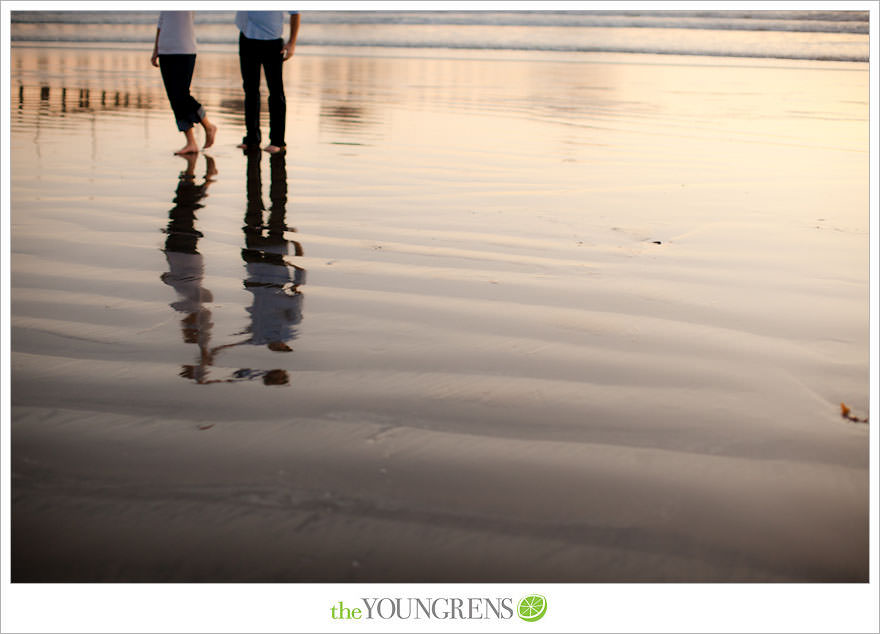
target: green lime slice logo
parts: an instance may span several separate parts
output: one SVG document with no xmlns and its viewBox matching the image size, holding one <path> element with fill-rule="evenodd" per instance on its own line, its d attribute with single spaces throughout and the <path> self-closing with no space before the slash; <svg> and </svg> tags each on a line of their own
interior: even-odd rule
<svg viewBox="0 0 880 634">
<path fill-rule="evenodd" d="M 530 622 L 534 622 L 539 620 L 545 615 L 547 608 L 547 602 L 544 596 L 538 595 L 530 595 L 523 598 L 518 605 L 518 615 L 523 621 Z"/>
</svg>

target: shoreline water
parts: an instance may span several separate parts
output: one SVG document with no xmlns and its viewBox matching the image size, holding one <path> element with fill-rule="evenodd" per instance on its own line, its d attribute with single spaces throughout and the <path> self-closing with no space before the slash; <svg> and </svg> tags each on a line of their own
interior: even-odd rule
<svg viewBox="0 0 880 634">
<path fill-rule="evenodd" d="M 300 34 L 299 45 L 349 48 L 356 46 L 459 49 L 613 52 L 640 54 L 685 54 L 695 56 L 821 59 L 868 62 L 868 12 L 855 11 L 694 11 L 445 11 L 303 11 L 303 21 L 310 26 Z M 12 41 L 31 39 L 54 41 L 103 41 L 152 43 L 156 12 L 128 12 L 124 19 L 109 12 L 50 12 L 16 12 L 12 25 Z M 200 43 L 234 45 L 237 37 L 234 25 L 234 12 L 196 12 Z"/>
<path fill-rule="evenodd" d="M 641 63 L 570 62 L 393 56 L 357 57 L 311 49 L 287 67 L 289 148 L 283 163 L 250 159 L 234 149 L 241 130 L 235 56 L 226 50 L 200 54 L 194 87 L 221 125 L 217 145 L 192 165 L 169 154 L 179 140 L 159 82 L 143 51 L 13 46 L 11 108 L 13 579 L 19 581 L 540 581 L 545 582 L 866 581 L 868 566 L 868 428 L 840 419 L 840 400 L 868 415 L 868 327 L 867 68 L 821 64 Z M 250 344 L 227 348 L 201 366 L 194 331 L 216 346 L 242 342 L 261 301 L 253 286 L 254 251 L 281 256 L 303 305 L 287 354 Z M 200 258 L 169 256 L 169 223 L 180 229 L 180 189 L 187 171 L 205 192 L 184 224 Z M 204 292 L 179 297 L 176 281 L 195 279 Z M 283 221 L 283 239 L 248 232 Z M 247 212 L 258 198 L 266 209 L 256 225 Z M 286 372 L 286 386 L 263 381 L 274 370 Z M 207 187 L 208 155 L 218 173 Z"/>
</svg>

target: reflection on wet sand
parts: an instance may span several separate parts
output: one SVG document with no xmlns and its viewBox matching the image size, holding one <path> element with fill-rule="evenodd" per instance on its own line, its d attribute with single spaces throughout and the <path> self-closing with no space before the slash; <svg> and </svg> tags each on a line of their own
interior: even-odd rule
<svg viewBox="0 0 880 634">
<path fill-rule="evenodd" d="M 241 367 L 224 378 L 209 378 L 210 370 L 220 352 L 244 345 L 265 346 L 272 352 L 292 352 L 289 342 L 298 336 L 295 327 L 302 319 L 303 296 L 299 289 L 305 282 L 305 270 L 286 259 L 292 256 L 303 256 L 303 250 L 298 242 L 286 239 L 285 232 L 294 230 L 286 225 L 287 179 L 285 154 L 270 156 L 271 181 L 269 214 L 264 223 L 265 206 L 262 198 L 261 151 L 247 152 L 247 203 L 244 228 L 245 244 L 240 253 L 245 265 L 244 288 L 252 294 L 251 305 L 247 309 L 251 322 L 236 335 L 247 335 L 245 339 L 211 348 L 212 313 L 203 304 L 213 301 L 211 292 L 203 287 L 204 261 L 196 246 L 203 233 L 195 229 L 196 211 L 204 206 L 198 201 L 204 198 L 216 172 L 213 159 L 208 156 L 204 183 L 195 184 L 196 155 L 187 156 L 187 169 L 181 173 L 168 225 L 165 250 L 170 270 L 162 275 L 162 280 L 177 291 L 178 299 L 170 306 L 186 316 L 181 321 L 184 342 L 198 345 L 197 363 L 184 365 L 179 375 L 198 384 L 226 383 L 261 379 L 265 385 L 285 385 L 289 383 L 288 371 L 281 369 L 262 370 Z"/>
<path fill-rule="evenodd" d="M 101 111 L 99 89 L 135 89 L 142 75 L 33 73 L 24 77 L 24 124 L 11 127 L 11 334 L 12 578 L 18 582 L 599 582 L 862 582 L 869 578 L 868 427 L 839 418 L 841 400 L 860 418 L 868 416 L 865 310 L 866 162 L 855 136 L 869 124 L 857 102 L 867 94 L 868 79 L 851 72 L 759 68 L 591 64 L 574 74 L 572 63 L 375 59 L 376 74 L 321 78 L 318 54 L 287 68 L 292 80 L 290 175 L 297 188 L 284 191 L 283 160 L 234 152 L 235 135 L 216 150 L 218 181 L 197 191 L 206 170 L 201 156 L 180 180 L 181 162 L 167 154 L 167 110 Z M 300 240 L 310 256 L 308 321 L 303 320 L 302 250 L 291 240 Z M 91 87 L 88 114 L 59 115 L 64 82 L 67 108 L 79 107 L 78 89 Z M 214 78 L 214 102 L 240 91 L 231 72 Z M 355 159 L 343 159 L 336 142 L 364 142 Z M 205 70 L 236 60 L 226 53 L 206 56 Z M 779 118 L 781 108 L 834 115 Z M 51 116 L 37 116 L 43 84 Z M 360 80 L 356 99 L 341 83 Z M 820 95 L 826 77 L 841 90 Z M 699 112 L 712 103 L 726 105 L 720 113 Z M 580 93 L 583 109 L 567 109 Z"/>
<path fill-rule="evenodd" d="M 283 152 L 269 156 L 271 177 L 269 214 L 264 223 L 265 208 L 262 195 L 261 165 L 262 151 L 247 151 L 247 204 L 244 227 L 245 245 L 240 252 L 246 271 L 244 288 L 253 295 L 251 306 L 247 308 L 251 323 L 238 335 L 247 335 L 246 339 L 216 347 L 212 353 L 242 345 L 266 346 L 271 352 L 293 352 L 288 342 L 297 337 L 295 326 L 301 322 L 303 297 L 299 287 L 305 283 L 305 270 L 286 259 L 291 256 L 303 256 L 303 251 L 300 243 L 285 239 L 285 232 L 294 230 L 286 225 L 287 184 L 286 156 Z M 281 385 L 289 383 L 288 371 L 278 369 L 266 371 L 243 368 L 236 371 L 231 381 L 261 378 L 266 385 Z"/>
<path fill-rule="evenodd" d="M 318 130 L 321 141 L 336 145 L 372 145 L 390 137 L 392 111 L 402 108 L 418 110 L 471 111 L 490 101 L 492 112 L 511 115 L 527 111 L 548 118 L 602 124 L 627 101 L 621 101 L 618 92 L 620 68 L 608 65 L 585 66 L 578 82 L 560 81 L 569 67 L 550 68 L 545 65 L 462 64 L 460 60 L 428 59 L 390 64 L 378 58 L 303 56 L 286 71 L 297 91 L 297 108 L 292 108 L 289 116 L 307 124 L 301 128 Z M 149 73 L 144 73 L 142 51 L 78 50 L 76 54 L 39 46 L 18 45 L 12 50 L 12 98 L 16 108 L 10 124 L 17 127 L 39 127 L 40 117 L 54 117 L 56 125 L 72 125 L 71 116 L 115 112 L 141 116 L 146 120 L 152 111 L 161 111 L 164 127 L 167 102 L 162 85 Z M 241 85 L 228 79 L 240 75 L 237 53 L 232 49 L 200 53 L 195 81 L 204 104 L 226 126 L 243 126 Z M 570 159 L 572 143 L 583 143 L 578 127 L 566 126 L 560 131 L 565 157 Z M 525 95 L 517 88 L 521 86 L 529 87 Z"/>
<path fill-rule="evenodd" d="M 204 235 L 195 228 L 196 211 L 204 206 L 200 201 L 207 195 L 207 190 L 217 172 L 213 158 L 206 156 L 206 169 L 203 184 L 196 184 L 195 170 L 198 154 L 186 155 L 187 167 L 180 174 L 173 207 L 169 212 L 169 222 L 164 231 L 167 235 L 164 250 L 169 268 L 160 278 L 177 292 L 178 299 L 170 306 L 186 316 L 180 321 L 184 343 L 197 344 L 199 352 L 197 365 L 184 365 L 181 375 L 201 383 L 205 380 L 208 366 L 212 364 L 209 344 L 212 325 L 211 314 L 204 304 L 213 301 L 212 293 L 202 286 L 204 275 L 204 258 L 197 250 L 198 240 Z"/>
<path fill-rule="evenodd" d="M 67 114 L 90 113 L 100 110 L 111 110 L 121 108 L 131 108 L 139 110 L 152 110 L 161 107 L 161 102 L 157 102 L 154 94 L 143 92 L 130 92 L 122 90 L 95 90 L 88 88 L 70 88 L 66 87 L 54 88 L 48 85 L 42 85 L 38 87 L 26 87 L 20 84 L 17 94 L 16 107 L 20 114 L 28 110 L 35 110 L 38 116 L 61 116 Z M 24 123 L 24 119 L 17 122 Z"/>
</svg>

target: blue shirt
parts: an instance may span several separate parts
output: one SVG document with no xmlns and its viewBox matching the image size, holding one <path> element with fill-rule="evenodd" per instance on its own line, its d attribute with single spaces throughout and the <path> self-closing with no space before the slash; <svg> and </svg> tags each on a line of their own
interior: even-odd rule
<svg viewBox="0 0 880 634">
<path fill-rule="evenodd" d="M 236 25 L 247 39 L 270 40 L 278 39 L 283 37 L 285 13 L 295 16 L 299 11 L 237 11 L 236 16 Z"/>
</svg>

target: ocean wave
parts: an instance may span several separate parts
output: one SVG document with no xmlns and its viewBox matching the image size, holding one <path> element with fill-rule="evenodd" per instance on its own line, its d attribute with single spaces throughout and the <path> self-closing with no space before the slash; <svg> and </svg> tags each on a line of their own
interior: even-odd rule
<svg viewBox="0 0 880 634">
<path fill-rule="evenodd" d="M 304 22 L 314 24 L 356 25 L 361 24 L 381 25 L 490 26 L 536 26 L 630 28 L 676 28 L 710 30 L 775 31 L 869 34 L 869 13 L 861 11 L 505 11 L 316 11 L 303 13 Z M 156 11 L 127 12 L 83 11 L 16 11 L 11 14 L 12 24 L 155 24 L 158 15 Z M 197 11 L 196 22 L 202 24 L 234 24 L 234 12 Z"/>
</svg>

